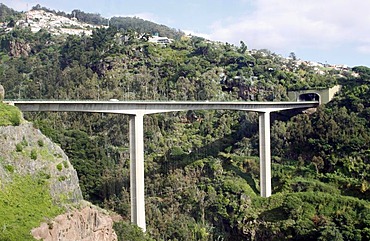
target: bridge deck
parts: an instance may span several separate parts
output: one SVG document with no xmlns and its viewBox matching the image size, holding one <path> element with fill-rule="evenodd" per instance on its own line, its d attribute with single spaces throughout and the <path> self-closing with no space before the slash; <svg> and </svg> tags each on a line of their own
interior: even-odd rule
<svg viewBox="0 0 370 241">
<path fill-rule="evenodd" d="M 263 112 L 270 112 L 291 109 L 317 107 L 320 103 L 316 101 L 300 102 L 244 102 L 240 101 L 230 102 L 216 102 L 194 101 L 113 101 L 90 101 L 86 100 L 82 101 L 62 101 L 26 100 L 17 100 L 11 101 L 10 99 L 7 103 L 15 105 L 23 111 L 42 111 L 75 112 L 90 112 L 130 114 L 138 114 L 136 113 L 148 114 L 177 111 L 194 110 L 237 110 Z"/>
</svg>

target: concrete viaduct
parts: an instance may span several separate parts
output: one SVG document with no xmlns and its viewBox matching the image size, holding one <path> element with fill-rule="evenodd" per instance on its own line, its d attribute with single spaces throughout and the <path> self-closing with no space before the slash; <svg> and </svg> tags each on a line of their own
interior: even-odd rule
<svg viewBox="0 0 370 241">
<path fill-rule="evenodd" d="M 259 145 L 260 167 L 260 194 L 263 198 L 271 196 L 271 167 L 270 132 L 270 113 L 273 112 L 292 109 L 304 109 L 317 107 L 320 103 L 319 101 L 281 102 L 198 102 L 185 102 L 169 101 L 165 102 L 145 101 L 120 101 L 116 100 L 104 101 L 20 101 L 4 101 L 17 107 L 24 112 L 80 112 L 107 113 L 126 114 L 130 116 L 129 126 L 130 154 L 130 185 L 131 207 L 131 221 L 146 232 L 144 185 L 144 152 L 143 117 L 147 114 L 193 110 L 231 110 L 253 112 L 259 112 Z"/>
</svg>

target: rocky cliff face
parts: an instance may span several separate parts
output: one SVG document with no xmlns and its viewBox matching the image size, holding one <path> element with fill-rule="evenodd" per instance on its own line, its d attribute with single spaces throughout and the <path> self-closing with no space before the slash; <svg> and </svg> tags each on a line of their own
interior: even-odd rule
<svg viewBox="0 0 370 241">
<path fill-rule="evenodd" d="M 13 181 L 14 177 L 18 176 L 29 175 L 37 177 L 41 177 L 50 188 L 50 193 L 54 204 L 69 210 L 68 212 L 48 221 L 32 231 L 32 234 L 36 239 L 66 241 L 74 240 L 85 241 L 116 241 L 117 237 L 113 229 L 113 222 L 111 217 L 104 211 L 82 200 L 82 194 L 79 186 L 77 174 L 62 149 L 45 136 L 38 130 L 33 127 L 31 123 L 25 123 L 18 126 L 0 126 L 0 189 Z"/>
<path fill-rule="evenodd" d="M 10 44 L 10 55 L 16 57 L 23 56 L 27 57 L 29 54 L 31 50 L 31 46 L 27 43 L 20 42 L 16 41 L 11 41 Z"/>
<path fill-rule="evenodd" d="M 116 241 L 117 237 L 112 227 L 113 223 L 112 219 L 105 213 L 93 206 L 87 206 L 80 210 L 74 210 L 56 217 L 55 219 L 48 223 L 44 223 L 39 227 L 32 230 L 32 234 L 37 240 L 52 241 L 56 240 L 61 241 L 69 241 L 73 240 L 78 241 Z"/>
<path fill-rule="evenodd" d="M 61 203 L 78 204 L 82 199 L 82 194 L 79 186 L 77 174 L 62 149 L 45 136 L 37 129 L 34 128 L 31 123 L 25 123 L 18 126 L 12 126 L 0 127 L 0 154 L 1 152 L 0 178 L 3 183 L 11 181 L 13 175 L 43 175 L 50 185 L 50 192 L 54 202 L 58 204 Z"/>
</svg>

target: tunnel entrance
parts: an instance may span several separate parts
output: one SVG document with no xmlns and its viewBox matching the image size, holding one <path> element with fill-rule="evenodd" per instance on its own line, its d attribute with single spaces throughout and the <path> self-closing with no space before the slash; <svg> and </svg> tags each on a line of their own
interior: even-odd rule
<svg viewBox="0 0 370 241">
<path fill-rule="evenodd" d="M 316 93 L 306 93 L 299 95 L 298 101 L 320 101 L 320 95 Z"/>
</svg>

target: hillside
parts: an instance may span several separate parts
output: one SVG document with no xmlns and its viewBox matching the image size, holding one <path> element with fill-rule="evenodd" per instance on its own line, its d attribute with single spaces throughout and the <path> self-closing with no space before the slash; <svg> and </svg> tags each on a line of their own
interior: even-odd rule
<svg viewBox="0 0 370 241">
<path fill-rule="evenodd" d="M 62 150 L 48 138 L 43 135 L 29 123 L 23 120 L 17 108 L 0 103 L 1 114 L 0 135 L 1 142 L 0 151 L 0 224 L 2 228 L 0 232 L 0 240 L 34 240 L 32 236 L 39 240 L 56 240 L 59 236 L 59 240 L 81 239 L 86 240 L 116 240 L 117 238 L 114 232 L 112 219 L 105 212 L 82 200 L 82 194 L 79 185 L 77 175 L 68 158 Z M 13 120 L 12 122 L 3 121 L 8 119 Z"/>
<path fill-rule="evenodd" d="M 4 86 L 6 99 L 23 99 L 170 100 L 239 101 L 288 101 L 287 90 L 294 90 L 331 87 L 337 84 L 342 85 L 342 91 L 329 103 L 320 107 L 310 115 L 303 113 L 293 116 L 286 112 L 272 114 L 271 136 L 273 163 L 273 195 L 267 199 L 259 197 L 258 123 L 258 114 L 246 112 L 216 111 L 195 111 L 148 115 L 144 118 L 147 232 L 145 236 L 132 227 L 126 230 L 127 224 L 120 222 L 115 225 L 119 240 L 126 235 L 157 240 L 370 240 L 369 184 L 370 116 L 370 68 L 361 65 L 350 69 L 279 56 L 267 50 L 250 50 L 242 41 L 240 46 L 214 42 L 198 37 L 183 36 L 166 45 L 148 42 L 150 31 L 111 27 L 92 29 L 91 35 L 53 35 L 44 30 L 34 33 L 28 28 L 15 27 L 10 32 L 1 32 L 0 65 L 0 83 Z M 118 212 L 124 221 L 130 221 L 128 127 L 128 117 L 123 115 L 74 113 L 29 113 L 24 116 L 63 149 L 76 170 L 84 198 L 99 206 Z"/>
<path fill-rule="evenodd" d="M 164 25 L 157 24 L 152 22 L 135 17 L 114 17 L 110 19 L 104 18 L 98 14 L 85 13 L 85 12 L 78 10 L 74 10 L 69 14 L 63 12 L 51 10 L 45 7 L 41 7 L 39 4 L 35 6 L 31 10 L 24 13 L 19 13 L 9 8 L 2 3 L 0 6 L 0 20 L 3 24 L 0 27 L 6 31 L 11 31 L 14 27 L 29 28 L 33 32 L 37 32 L 42 29 L 46 30 L 50 33 L 56 35 L 66 34 L 79 35 L 83 34 L 87 35 L 91 35 L 92 30 L 100 27 L 105 28 L 109 26 L 117 28 L 117 29 L 135 31 L 139 33 L 146 33 L 152 35 L 166 36 L 172 39 L 179 39 L 185 34 L 178 30 L 170 28 Z"/>
</svg>

